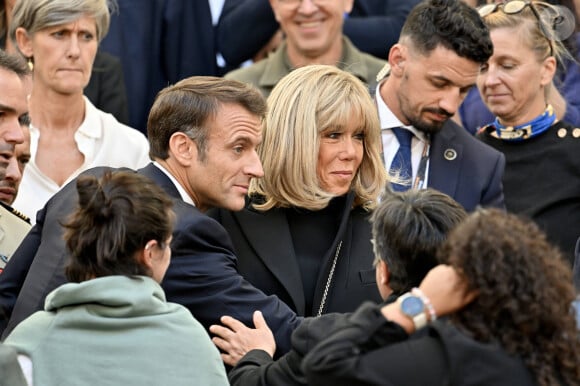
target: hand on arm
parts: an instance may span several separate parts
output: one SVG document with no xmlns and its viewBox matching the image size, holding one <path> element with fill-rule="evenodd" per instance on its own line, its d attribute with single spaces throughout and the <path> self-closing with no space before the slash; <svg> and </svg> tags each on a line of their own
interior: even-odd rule
<svg viewBox="0 0 580 386">
<path fill-rule="evenodd" d="M 248 327 L 236 319 L 228 316 L 220 318 L 223 325 L 212 325 L 209 331 L 217 336 L 212 338 L 213 343 L 222 351 L 221 357 L 224 363 L 233 366 L 248 352 L 255 349 L 265 350 L 272 358 L 276 350 L 276 344 L 274 337 L 263 316 L 260 311 L 255 311 L 253 315 L 254 329 Z"/>
</svg>

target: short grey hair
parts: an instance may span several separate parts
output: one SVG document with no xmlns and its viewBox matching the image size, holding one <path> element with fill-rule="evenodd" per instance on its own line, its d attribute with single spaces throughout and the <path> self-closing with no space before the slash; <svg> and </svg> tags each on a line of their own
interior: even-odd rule
<svg viewBox="0 0 580 386">
<path fill-rule="evenodd" d="M 73 22 L 84 16 L 95 18 L 96 26 L 97 40 L 100 42 L 106 35 L 108 31 L 110 23 L 110 11 L 116 9 L 116 4 L 115 0 L 18 0 L 13 10 L 13 18 L 8 31 L 10 39 L 16 44 L 16 29 L 22 27 L 31 35 L 45 28 L 61 25 Z"/>
</svg>

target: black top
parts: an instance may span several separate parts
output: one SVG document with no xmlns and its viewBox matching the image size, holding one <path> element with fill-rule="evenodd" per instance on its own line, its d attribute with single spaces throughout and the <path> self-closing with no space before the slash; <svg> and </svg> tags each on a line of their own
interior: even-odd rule
<svg viewBox="0 0 580 386">
<path fill-rule="evenodd" d="M 253 196 L 242 211 L 230 211 L 222 209 L 209 210 L 208 214 L 223 225 L 231 237 L 237 257 L 237 268 L 244 278 L 268 295 L 276 295 L 300 315 L 316 315 L 322 307 L 322 313 L 335 312 L 352 312 L 365 300 L 381 301 L 376 285 L 371 238 L 371 227 L 368 217 L 372 214 L 359 207 L 352 208 L 355 193 L 351 191 L 343 198 L 335 199 L 323 211 L 310 211 L 276 207 L 265 211 L 256 210 L 253 204 L 261 198 Z M 334 265 L 336 253 L 340 244 L 340 252 Z M 337 221 L 332 225 L 333 217 Z"/>
<path fill-rule="evenodd" d="M 345 203 L 345 196 L 332 199 L 328 206 L 318 211 L 312 211 L 299 208 L 292 208 L 287 210 L 286 214 L 289 226 L 290 233 L 293 240 L 294 250 L 301 275 L 305 298 L 306 316 L 312 316 L 309 311 L 313 309 L 313 300 L 317 282 L 321 266 L 332 245 L 337 233 L 338 227 L 341 219 L 342 209 Z"/>
<path fill-rule="evenodd" d="M 365 302 L 357 311 L 333 328 L 329 336 L 313 348 L 304 359 L 302 368 L 306 374 L 308 385 L 334 385 L 373 385 L 412 386 L 457 385 L 466 386 L 485 385 L 504 386 L 512 385 L 525 386 L 537 384 L 521 359 L 509 355 L 498 344 L 477 342 L 445 320 L 436 322 L 410 336 L 398 325 L 385 319 L 380 310 L 380 306 Z M 299 326 L 294 335 L 300 334 L 303 326 Z"/>
<path fill-rule="evenodd" d="M 503 187 L 506 207 L 508 211 L 526 216 L 532 219 L 547 233 L 549 241 L 560 247 L 569 261 L 573 262 L 573 255 L 576 241 L 580 235 L 580 158 L 577 153 L 580 146 L 580 128 L 576 128 L 564 122 L 558 122 L 542 134 L 523 141 L 506 141 L 492 136 L 493 127 L 477 135 L 482 141 L 503 153 L 506 159 L 506 164 L 503 181 Z"/>
</svg>

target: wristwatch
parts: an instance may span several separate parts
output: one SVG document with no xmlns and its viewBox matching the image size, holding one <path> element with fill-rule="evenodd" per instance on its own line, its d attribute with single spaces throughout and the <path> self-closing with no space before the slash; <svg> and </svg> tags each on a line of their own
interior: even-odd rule
<svg viewBox="0 0 580 386">
<path fill-rule="evenodd" d="M 397 299 L 401 312 L 412 320 L 416 331 L 417 330 L 426 326 L 427 322 L 427 316 L 426 312 L 425 305 L 421 298 L 412 294 L 408 292 L 401 296 Z"/>
</svg>

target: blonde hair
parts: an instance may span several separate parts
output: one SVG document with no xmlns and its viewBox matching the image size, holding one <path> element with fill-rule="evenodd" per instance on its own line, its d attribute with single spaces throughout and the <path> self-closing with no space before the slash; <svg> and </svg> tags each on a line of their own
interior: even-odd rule
<svg viewBox="0 0 580 386">
<path fill-rule="evenodd" d="M 331 127 L 342 128 L 353 114 L 357 117 L 364 136 L 362 161 L 350 188 L 355 192 L 354 206 L 370 209 L 376 206 L 377 198 L 386 183 L 386 172 L 380 157 L 381 141 L 378 114 L 368 90 L 358 78 L 334 66 L 320 65 L 310 65 L 295 70 L 282 79 L 274 88 L 268 99 L 268 112 L 262 126 L 263 140 L 258 152 L 264 168 L 264 178 L 252 180 L 249 193 L 262 196 L 264 201 L 253 205 L 258 210 L 266 210 L 276 207 L 288 207 L 293 206 L 311 210 L 316 210 L 325 208 L 334 195 L 322 189 L 316 172 L 319 152 L 320 134 Z"/>
<path fill-rule="evenodd" d="M 501 28 L 512 28 L 521 30 L 518 34 L 514 35 L 514 39 L 520 39 L 532 50 L 536 53 L 536 57 L 538 61 L 542 61 L 552 53 L 557 62 L 561 64 L 564 58 L 572 58 L 572 57 L 562 42 L 553 38 L 554 32 L 546 21 L 539 21 L 530 7 L 533 6 L 541 13 L 543 8 L 555 9 L 551 4 L 537 1 L 531 1 L 531 5 L 527 6 L 520 12 L 512 14 L 507 14 L 500 10 L 490 13 L 482 18 L 490 30 Z M 543 24 L 541 29 L 540 26 L 540 22 Z M 542 28 L 547 32 L 545 35 Z M 557 13 L 557 10 L 552 11 Z"/>
</svg>

